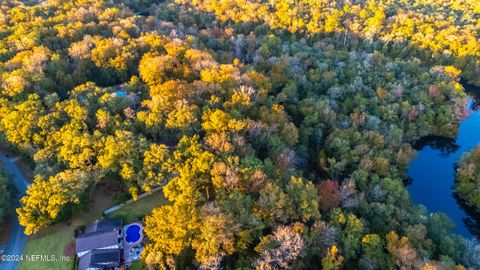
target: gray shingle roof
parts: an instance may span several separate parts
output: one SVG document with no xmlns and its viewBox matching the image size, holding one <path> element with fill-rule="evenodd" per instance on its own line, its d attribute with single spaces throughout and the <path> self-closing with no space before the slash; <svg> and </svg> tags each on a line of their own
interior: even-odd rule
<svg viewBox="0 0 480 270">
<path fill-rule="evenodd" d="M 78 270 L 84 270 L 89 268 L 91 263 L 91 252 L 88 252 L 88 253 L 81 257 L 80 258 L 78 264 Z"/>
<path fill-rule="evenodd" d="M 119 233 L 117 228 L 106 231 L 92 232 L 81 235 L 76 238 L 76 251 L 77 253 L 91 250 L 115 245 L 119 244 Z"/>
<path fill-rule="evenodd" d="M 84 270 L 90 268 L 108 269 L 109 268 L 120 266 L 121 254 L 120 256 L 121 250 L 119 249 L 107 249 L 105 250 L 94 250 L 88 253 L 80 258 L 78 266 L 78 270 Z"/>
<path fill-rule="evenodd" d="M 99 231 L 104 231 L 109 230 L 120 227 L 122 226 L 122 222 L 121 219 L 117 218 L 115 219 L 101 220 L 97 220 L 90 224 L 86 226 L 85 231 L 85 233 L 89 233 Z"/>
</svg>

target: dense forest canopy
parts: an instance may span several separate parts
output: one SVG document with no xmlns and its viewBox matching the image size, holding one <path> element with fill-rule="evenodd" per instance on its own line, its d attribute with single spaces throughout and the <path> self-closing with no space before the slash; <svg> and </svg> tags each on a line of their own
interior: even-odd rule
<svg viewBox="0 0 480 270">
<path fill-rule="evenodd" d="M 87 203 L 90 189 L 108 174 L 122 178 L 133 198 L 160 185 L 170 204 L 157 207 L 145 220 L 145 232 L 150 240 L 141 258 L 149 267 L 165 269 L 197 267 L 204 269 L 407 269 L 460 269 L 480 267 L 480 256 L 472 243 L 453 233 L 453 225 L 443 213 L 429 214 L 425 208 L 412 203 L 402 181 L 408 164 L 415 154 L 411 144 L 419 138 L 430 135 L 454 136 L 464 115 L 465 95 L 460 79 L 480 85 L 480 3 L 475 0 L 381 0 L 377 1 L 237 0 L 120 1 L 72 0 L 21 1 L 9 0 L 0 3 L 0 122 L 1 140 L 35 163 L 35 178 L 17 211 L 28 235 L 57 222 L 68 219 L 72 212 Z"/>
<path fill-rule="evenodd" d="M 473 210 L 476 214 L 480 214 L 480 148 L 476 147 L 465 154 L 460 160 L 457 166 L 455 189 L 455 191 L 459 198 Z"/>
</svg>

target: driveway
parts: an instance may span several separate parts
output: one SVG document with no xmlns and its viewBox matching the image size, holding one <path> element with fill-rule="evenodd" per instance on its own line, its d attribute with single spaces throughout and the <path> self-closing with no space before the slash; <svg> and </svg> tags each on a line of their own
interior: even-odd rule
<svg viewBox="0 0 480 270">
<path fill-rule="evenodd" d="M 24 233 L 24 228 L 19 225 L 18 218 L 17 214 L 15 214 L 11 225 L 10 238 L 7 244 L 4 249 L 4 255 L 22 255 L 27 241 L 27 237 Z M 15 187 L 18 191 L 15 207 L 16 209 L 19 205 L 19 201 L 18 199 L 24 195 L 26 191 L 29 184 L 23 176 L 15 162 L 16 160 L 12 158 L 8 157 L 3 153 L 0 153 L 0 162 L 2 162 L 6 171 L 11 175 L 13 179 L 13 183 Z M 4 261 L 0 263 L 0 270 L 13 270 L 18 269 L 19 265 L 19 261 Z"/>
</svg>

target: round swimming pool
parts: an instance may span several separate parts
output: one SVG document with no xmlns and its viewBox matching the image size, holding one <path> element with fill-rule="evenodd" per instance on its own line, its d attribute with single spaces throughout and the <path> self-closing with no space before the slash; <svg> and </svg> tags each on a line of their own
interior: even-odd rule
<svg viewBox="0 0 480 270">
<path fill-rule="evenodd" d="M 133 224 L 126 228 L 126 234 L 125 241 L 129 243 L 134 243 L 138 241 L 140 239 L 141 235 L 140 231 L 141 229 L 140 225 L 137 224 Z"/>
</svg>

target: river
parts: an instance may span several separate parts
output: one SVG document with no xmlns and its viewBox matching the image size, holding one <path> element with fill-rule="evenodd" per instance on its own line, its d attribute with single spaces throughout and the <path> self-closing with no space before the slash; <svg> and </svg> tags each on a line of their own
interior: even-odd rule
<svg viewBox="0 0 480 270">
<path fill-rule="evenodd" d="M 455 164 L 463 154 L 471 149 L 480 143 L 480 112 L 479 108 L 480 100 L 480 88 L 475 87 L 463 84 L 469 96 L 468 108 L 471 116 L 461 121 L 458 134 L 456 138 L 452 139 L 437 137 L 429 137 L 421 139 L 416 143 L 417 155 L 416 159 L 411 162 L 408 173 L 412 183 L 407 187 L 413 202 L 425 205 L 430 212 L 442 212 L 447 214 L 455 226 L 455 231 L 465 237 L 470 239 L 476 237 L 480 237 L 479 224 L 480 219 L 474 212 L 459 204 L 453 193 L 453 189 L 455 173 Z"/>
</svg>

